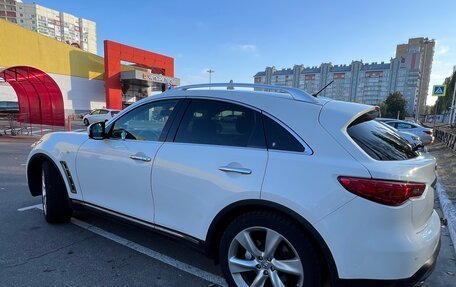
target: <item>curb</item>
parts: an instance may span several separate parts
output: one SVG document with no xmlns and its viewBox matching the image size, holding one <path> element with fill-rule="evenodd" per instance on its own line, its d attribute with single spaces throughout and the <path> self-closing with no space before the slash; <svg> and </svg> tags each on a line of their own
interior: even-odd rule
<svg viewBox="0 0 456 287">
<path fill-rule="evenodd" d="M 452 202 L 450 201 L 444 188 L 440 181 L 441 180 L 437 180 L 436 186 L 436 190 L 439 200 L 440 205 L 442 209 L 444 217 L 447 219 L 447 225 L 451 240 L 452 240 L 453 246 L 456 254 L 456 209 Z"/>
</svg>

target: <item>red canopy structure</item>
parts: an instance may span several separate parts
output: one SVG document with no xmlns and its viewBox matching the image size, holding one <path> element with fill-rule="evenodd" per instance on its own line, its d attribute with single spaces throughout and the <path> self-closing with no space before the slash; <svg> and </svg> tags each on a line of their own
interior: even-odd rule
<svg viewBox="0 0 456 287">
<path fill-rule="evenodd" d="M 55 126 L 65 126 L 65 120 L 63 98 L 59 87 L 55 81 L 46 73 L 36 68 L 25 66 L 16 66 L 0 70 L 0 77 L 10 84 L 15 91 L 18 97 L 19 115 L 20 113 L 19 121 L 34 124 L 41 124 Z"/>
</svg>

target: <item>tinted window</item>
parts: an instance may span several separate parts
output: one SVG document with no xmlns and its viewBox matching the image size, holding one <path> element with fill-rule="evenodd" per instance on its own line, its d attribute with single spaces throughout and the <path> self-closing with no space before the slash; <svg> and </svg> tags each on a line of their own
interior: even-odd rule
<svg viewBox="0 0 456 287">
<path fill-rule="evenodd" d="M 377 122 L 373 120 L 369 120 L 349 127 L 347 131 L 354 141 L 368 154 L 373 158 L 379 160 L 404 160 L 413 158 L 419 155 L 418 153 L 412 150 L 411 146 L 403 139 L 398 134 Z"/>
<path fill-rule="evenodd" d="M 175 138 L 176 142 L 207 144 L 246 147 L 256 147 L 265 148 L 265 140 L 261 120 L 261 114 L 243 106 L 222 101 L 208 100 L 192 100 L 182 120 Z"/>
<path fill-rule="evenodd" d="M 304 148 L 302 144 L 289 132 L 283 127 L 271 118 L 264 116 L 263 118 L 266 136 L 267 144 L 268 149 L 277 150 L 282 150 L 299 152 L 303 152 Z"/>
<path fill-rule="evenodd" d="M 387 122 L 385 123 L 393 127 L 396 127 L 396 123 L 394 122 Z"/>
<path fill-rule="evenodd" d="M 409 129 L 414 128 L 414 126 L 410 124 L 406 123 L 404 123 L 398 122 L 400 123 L 396 123 L 396 127 L 399 129 Z"/>
<path fill-rule="evenodd" d="M 167 101 L 162 101 L 146 104 L 131 111 L 124 115 L 114 123 L 111 133 L 111 138 L 117 139 L 121 138 L 133 140 L 137 140 L 158 141 L 171 114 L 178 102 L 178 100 L 171 100 Z"/>
</svg>

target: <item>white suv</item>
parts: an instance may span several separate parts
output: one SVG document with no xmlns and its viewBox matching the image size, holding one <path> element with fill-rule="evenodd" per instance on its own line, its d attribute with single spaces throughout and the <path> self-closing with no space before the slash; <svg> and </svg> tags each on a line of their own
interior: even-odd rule
<svg viewBox="0 0 456 287">
<path fill-rule="evenodd" d="M 28 160 L 27 173 L 30 191 L 33 196 L 42 196 L 45 219 L 51 223 L 68 221 L 75 205 L 107 213 L 187 240 L 202 248 L 219 262 L 229 286 L 321 286 L 325 280 L 333 286 L 384 286 L 390 284 L 410 286 L 424 278 L 432 271 L 440 247 L 440 219 L 434 210 L 435 158 L 415 151 L 395 133 L 373 120 L 379 111 L 375 107 L 314 97 L 298 89 L 273 86 L 231 83 L 180 87 L 135 103 L 108 122 L 92 124 L 88 133 L 54 133 L 46 135 L 34 145 Z M 245 86 L 256 90 L 242 90 Z"/>
<path fill-rule="evenodd" d="M 118 110 L 108 109 L 94 109 L 96 110 L 92 110 L 89 114 L 87 114 L 83 117 L 83 121 L 84 125 L 88 126 L 92 123 L 98 122 L 107 121 L 111 119 L 117 114 L 121 111 Z"/>
</svg>

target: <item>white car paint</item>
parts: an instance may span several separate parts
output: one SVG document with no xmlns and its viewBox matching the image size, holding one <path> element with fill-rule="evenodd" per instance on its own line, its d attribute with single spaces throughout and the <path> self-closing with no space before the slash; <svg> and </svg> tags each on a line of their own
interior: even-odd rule
<svg viewBox="0 0 456 287">
<path fill-rule="evenodd" d="M 392 126 L 386 124 L 383 120 L 384 119 L 377 119 L 379 118 L 375 119 L 378 121 L 384 126 L 390 129 L 395 132 L 409 143 L 413 148 L 417 148 L 424 147 L 424 146 L 420 138 L 414 134 L 412 133 L 401 130 L 398 130 L 396 129 Z"/>
<path fill-rule="evenodd" d="M 404 131 L 401 131 L 397 130 L 397 133 L 403 138 L 413 147 L 422 147 L 424 146 L 420 138 L 421 137 L 419 137 L 412 133 Z"/>
<path fill-rule="evenodd" d="M 92 110 L 89 114 L 86 114 L 83 118 L 83 120 L 84 124 L 89 125 L 93 123 L 105 121 L 107 121 L 113 118 L 116 114 L 120 112 L 119 110 L 109 109 L 94 109 L 96 110 Z"/>
<path fill-rule="evenodd" d="M 385 123 L 395 128 L 400 131 L 404 131 L 409 132 L 414 134 L 420 138 L 424 145 L 428 145 L 433 143 L 434 139 L 433 133 L 431 128 L 424 127 L 418 124 L 410 122 L 398 120 L 391 120 L 389 121 L 385 121 Z M 428 133 L 430 132 L 431 134 Z"/>
<path fill-rule="evenodd" d="M 211 222 L 224 207 L 245 200 L 257 200 L 275 203 L 292 210 L 312 225 L 327 245 L 335 263 L 339 277 L 343 279 L 401 279 L 411 277 L 433 254 L 437 247 L 440 236 L 439 218 L 433 209 L 434 191 L 432 185 L 435 178 L 435 159 L 429 156 L 421 155 L 408 160 L 382 161 L 371 158 L 348 134 L 347 129 L 353 121 L 366 114 L 374 111 L 374 107 L 355 103 L 341 102 L 323 98 L 291 98 L 286 94 L 256 91 L 204 89 L 200 90 L 178 88 L 137 102 L 106 123 L 108 127 L 137 107 L 147 103 L 167 99 L 195 98 L 226 101 L 254 108 L 280 121 L 306 148 L 306 152 L 295 152 L 214 145 L 192 144 L 167 141 L 93 140 L 83 133 L 55 133 L 46 135 L 34 147 L 29 156 L 28 165 L 35 155 L 44 154 L 56 163 L 63 175 L 60 161 L 66 162 L 76 184 L 76 193 L 68 193 L 70 198 L 79 200 L 205 241 Z M 423 196 L 407 200 L 403 205 L 391 207 L 367 200 L 345 190 L 336 179 L 341 176 L 424 182 L 427 186 Z M 218 169 L 224 166 L 249 169 L 251 174 L 224 173 Z M 130 155 L 140 154 L 151 158 L 146 162 L 131 160 Z M 69 185 L 64 175 L 68 191 Z"/>
</svg>

